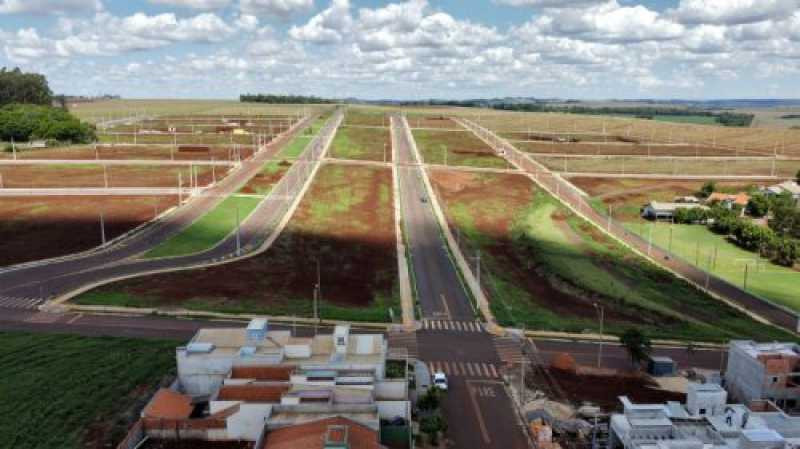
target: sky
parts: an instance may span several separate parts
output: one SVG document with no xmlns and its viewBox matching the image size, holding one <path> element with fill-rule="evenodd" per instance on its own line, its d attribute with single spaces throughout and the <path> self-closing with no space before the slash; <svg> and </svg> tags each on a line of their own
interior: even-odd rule
<svg viewBox="0 0 800 449">
<path fill-rule="evenodd" d="M 800 0 L 420 0 L 398 1 L 364 0 L 0 0 L 0 65 L 46 74 L 55 93 L 79 95 L 117 94 L 127 98 L 237 98 L 240 93 L 274 93 L 374 99 L 534 97 L 591 99 L 652 98 L 664 99 L 800 98 Z"/>
</svg>

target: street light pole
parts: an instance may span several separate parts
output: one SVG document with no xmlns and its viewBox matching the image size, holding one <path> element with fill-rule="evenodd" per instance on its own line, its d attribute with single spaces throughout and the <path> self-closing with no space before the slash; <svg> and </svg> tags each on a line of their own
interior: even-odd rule
<svg viewBox="0 0 800 449">
<path fill-rule="evenodd" d="M 101 237 L 101 241 L 102 245 L 106 245 L 106 238 L 104 222 L 104 215 L 101 211 L 100 216 Z"/>
<path fill-rule="evenodd" d="M 241 242 L 240 221 L 240 217 L 239 208 L 237 204 L 236 211 L 236 255 L 238 256 L 240 255 L 241 247 Z"/>
<path fill-rule="evenodd" d="M 600 318 L 600 339 L 597 358 L 597 367 L 600 368 L 601 364 L 603 348 L 604 328 L 604 307 L 597 303 L 593 303 L 594 307 L 598 310 Z"/>
</svg>

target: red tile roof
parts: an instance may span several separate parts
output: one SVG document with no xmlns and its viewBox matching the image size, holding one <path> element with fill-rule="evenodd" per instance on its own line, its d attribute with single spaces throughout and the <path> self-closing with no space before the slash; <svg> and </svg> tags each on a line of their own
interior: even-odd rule
<svg viewBox="0 0 800 449">
<path fill-rule="evenodd" d="M 222 387 L 219 392 L 217 400 L 222 401 L 268 402 L 269 403 L 279 403 L 281 398 L 289 389 L 289 385 L 228 385 Z"/>
<path fill-rule="evenodd" d="M 191 402 L 191 397 L 166 388 L 161 388 L 154 396 L 143 412 L 143 415 L 148 418 L 173 419 L 184 419 L 189 418 L 194 408 Z"/>
<path fill-rule="evenodd" d="M 254 379 L 264 381 L 289 381 L 291 372 L 295 370 L 295 366 L 244 366 L 242 367 L 233 367 L 231 374 L 231 378 L 246 379 Z"/>
<path fill-rule="evenodd" d="M 714 192 L 708 197 L 707 202 L 720 201 L 731 201 L 741 206 L 746 206 L 751 198 L 747 193 L 741 192 L 737 194 L 729 194 Z"/>
<path fill-rule="evenodd" d="M 348 441 L 350 449 L 385 449 L 379 442 L 378 432 L 344 417 L 335 417 L 279 429 L 269 432 L 261 449 L 323 449 L 329 426 L 346 426 Z M 341 431 L 335 431 L 331 436 L 343 436 Z"/>
</svg>

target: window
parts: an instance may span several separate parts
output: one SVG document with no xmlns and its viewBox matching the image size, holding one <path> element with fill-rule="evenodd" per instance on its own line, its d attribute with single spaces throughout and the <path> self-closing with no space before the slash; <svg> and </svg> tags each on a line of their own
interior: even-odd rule
<svg viewBox="0 0 800 449">
<path fill-rule="evenodd" d="M 706 413 L 706 409 L 704 408 L 700 408 L 699 410 L 699 414 L 701 415 L 705 415 Z"/>
<path fill-rule="evenodd" d="M 772 378 L 772 382 L 773 384 L 778 383 L 779 379 L 777 376 L 773 376 Z"/>
<path fill-rule="evenodd" d="M 343 337 L 337 337 L 337 345 L 340 346 L 344 346 L 345 344 L 345 338 Z"/>
</svg>

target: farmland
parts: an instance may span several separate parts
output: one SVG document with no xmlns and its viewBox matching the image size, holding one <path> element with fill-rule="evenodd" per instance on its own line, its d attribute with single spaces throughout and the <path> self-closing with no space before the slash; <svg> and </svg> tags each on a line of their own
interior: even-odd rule
<svg viewBox="0 0 800 449">
<path fill-rule="evenodd" d="M 462 129 L 457 131 L 445 130 L 414 129 L 412 132 L 423 161 L 428 164 L 434 164 L 491 168 L 508 168 L 508 163 L 502 158 L 494 154 L 493 150 L 470 132 Z"/>
<path fill-rule="evenodd" d="M 146 341 L 121 338 L 92 338 L 51 334 L 0 333 L 0 367 L 4 373 L 0 382 L 0 446 L 11 448 L 44 449 L 69 449 L 114 447 L 124 436 L 139 410 L 160 383 L 166 383 L 174 372 L 174 342 L 159 340 Z"/>
<path fill-rule="evenodd" d="M 795 287 L 800 279 L 800 271 L 776 265 L 752 252 L 741 249 L 724 237 L 713 233 L 703 225 L 682 225 L 656 224 L 643 220 L 639 216 L 640 207 L 650 200 L 671 201 L 677 196 L 695 195 L 702 185 L 701 181 L 671 181 L 636 179 L 608 179 L 572 178 L 571 181 L 591 196 L 594 207 L 606 212 L 610 208 L 615 218 L 623 222 L 628 229 L 647 239 L 651 236 L 654 244 L 673 251 L 679 257 L 740 287 L 744 287 L 744 267 L 748 265 L 748 291 L 795 310 L 800 310 Z M 717 190 L 732 193 L 751 190 L 755 185 L 742 182 L 717 182 Z"/>
<path fill-rule="evenodd" d="M 630 252 L 560 205 L 552 198 L 534 188 L 528 179 L 511 175 L 487 174 L 458 174 L 436 171 L 433 177 L 446 206 L 448 219 L 473 248 L 480 248 L 489 279 L 486 283 L 493 311 L 502 324 L 519 327 L 578 332 L 588 329 L 597 331 L 597 315 L 592 303 L 599 302 L 606 310 L 607 329 L 616 334 L 634 325 L 661 337 L 723 340 L 730 337 L 777 332 L 753 322 L 742 314 L 696 290 L 684 282 Z"/>
<path fill-rule="evenodd" d="M 397 286 L 395 243 L 392 208 L 391 171 L 384 168 L 345 165 L 323 165 L 284 232 L 267 251 L 257 256 L 218 267 L 159 275 L 115 283 L 84 294 L 76 300 L 83 304 L 108 304 L 142 307 L 173 307 L 230 312 L 264 313 L 274 315 L 312 316 L 312 300 L 317 277 L 316 260 L 320 261 L 321 296 L 320 313 L 322 318 L 381 321 L 389 320 L 388 309 L 396 306 Z"/>
<path fill-rule="evenodd" d="M 106 237 L 110 239 L 127 232 L 177 204 L 177 197 L 87 197 L 73 196 L 67 197 L 50 196 L 46 197 L 0 198 L 0 234 L 7 236 L 0 244 L 0 266 L 4 266 L 65 255 L 90 249 L 101 244 L 100 214 L 103 214 Z"/>
</svg>

